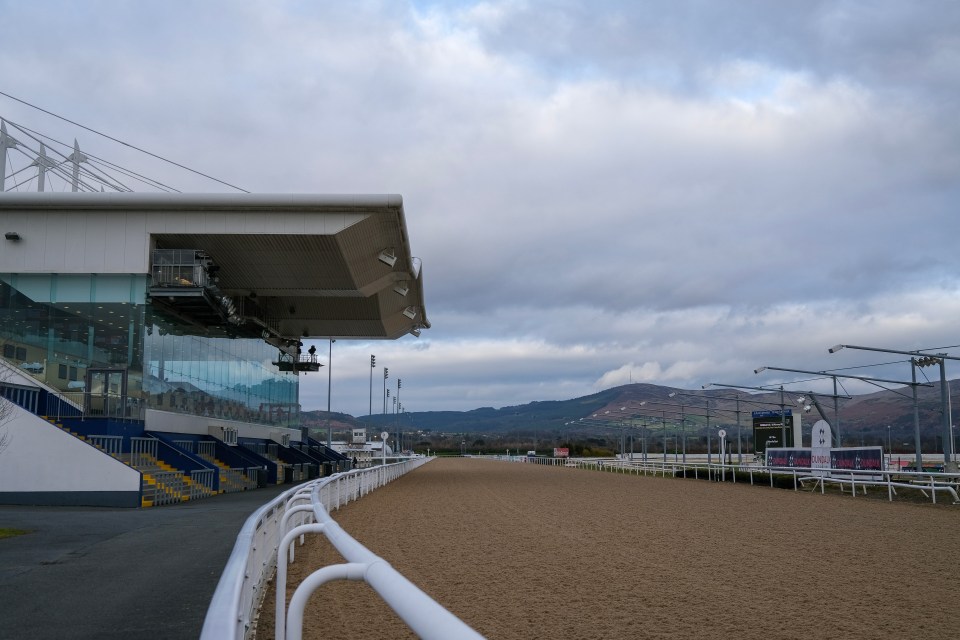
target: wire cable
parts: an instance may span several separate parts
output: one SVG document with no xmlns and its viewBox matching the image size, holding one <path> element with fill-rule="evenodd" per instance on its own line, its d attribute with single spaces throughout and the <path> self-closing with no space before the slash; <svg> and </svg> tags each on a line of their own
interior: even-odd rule
<svg viewBox="0 0 960 640">
<path fill-rule="evenodd" d="M 123 174 L 138 180 L 143 183 L 163 191 L 179 193 L 179 190 L 156 180 L 130 170 L 100 157 L 84 151 L 83 153 L 92 164 L 95 160 Z M 72 147 L 66 143 L 25 126 L 6 119 L 3 120 L 7 123 L 36 140 L 40 142 L 40 138 L 57 144 L 72 151 Z M 133 191 L 124 185 L 123 189 L 116 189 L 119 191 Z"/>
<path fill-rule="evenodd" d="M 211 180 L 244 193 L 251 193 L 245 189 L 168 159 L 89 127 L 74 121 L 4 92 L 0 90 L 1 95 L 61 120 L 122 145 L 145 154 L 149 156 Z"/>
</svg>

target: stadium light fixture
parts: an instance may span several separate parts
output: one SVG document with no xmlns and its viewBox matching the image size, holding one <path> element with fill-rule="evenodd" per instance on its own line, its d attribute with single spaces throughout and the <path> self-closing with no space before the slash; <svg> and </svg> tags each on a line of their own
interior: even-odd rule
<svg viewBox="0 0 960 640">
<path fill-rule="evenodd" d="M 956 464 L 951 432 L 952 426 L 952 409 L 949 396 L 949 390 L 946 378 L 945 360 L 960 360 L 960 357 L 950 356 L 945 353 L 928 353 L 932 350 L 914 350 L 910 351 L 852 345 L 835 345 L 827 350 L 832 354 L 844 348 L 910 356 L 911 369 L 913 380 L 911 384 L 914 396 L 914 432 L 918 472 L 922 468 L 920 446 L 918 401 L 916 397 L 917 384 L 916 379 L 916 368 L 939 364 L 940 372 L 941 402 L 941 411 L 943 435 L 943 447 L 944 463 L 948 466 Z"/>
<path fill-rule="evenodd" d="M 396 264 L 397 258 L 394 254 L 392 249 L 385 249 L 379 253 L 378 260 L 384 264 L 392 268 Z"/>
</svg>

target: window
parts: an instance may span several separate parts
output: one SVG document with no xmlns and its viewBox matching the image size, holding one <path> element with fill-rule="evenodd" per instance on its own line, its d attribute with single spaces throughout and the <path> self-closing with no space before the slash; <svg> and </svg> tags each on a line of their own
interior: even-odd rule
<svg viewBox="0 0 960 640">
<path fill-rule="evenodd" d="M 237 429 L 230 427 L 221 427 L 223 434 L 223 442 L 228 445 L 237 445 Z"/>
<path fill-rule="evenodd" d="M 67 379 L 67 366 L 63 364 L 58 364 L 58 379 Z"/>
</svg>

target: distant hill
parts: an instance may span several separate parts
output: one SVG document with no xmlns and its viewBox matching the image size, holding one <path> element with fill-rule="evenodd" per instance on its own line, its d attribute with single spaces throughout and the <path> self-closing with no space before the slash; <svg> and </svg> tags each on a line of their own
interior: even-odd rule
<svg viewBox="0 0 960 640">
<path fill-rule="evenodd" d="M 412 412 L 399 416 L 378 414 L 356 417 L 335 413 L 330 417 L 333 429 L 342 429 L 363 426 L 389 430 L 420 431 L 436 434 L 469 434 L 473 437 L 516 435 L 520 441 L 525 436 L 540 434 L 542 440 L 575 439 L 612 431 L 624 417 L 634 416 L 631 423 L 638 426 L 643 422 L 658 424 L 665 411 L 668 420 L 679 412 L 678 405 L 683 404 L 687 428 L 692 434 L 705 429 L 707 399 L 710 407 L 711 425 L 736 423 L 737 391 L 733 389 L 688 390 L 643 383 L 634 383 L 604 390 L 595 394 L 563 401 L 542 401 L 496 409 L 487 407 L 466 411 Z M 893 391 L 883 391 L 839 400 L 840 429 L 846 443 L 886 444 L 888 434 L 896 442 L 913 442 L 913 408 L 909 388 Z M 920 387 L 918 394 L 921 431 L 925 449 L 938 449 L 942 431 L 940 408 L 941 397 L 938 383 L 931 387 Z M 779 390 L 759 394 L 740 392 L 740 424 L 746 434 L 751 424 L 751 412 L 757 410 L 778 410 L 781 397 Z M 803 424 L 807 427 L 822 418 L 813 402 L 808 413 L 795 401 L 801 394 L 785 391 L 783 395 L 785 406 L 803 414 Z M 326 411 L 311 411 L 302 413 L 304 422 L 312 427 L 326 429 Z M 834 422 L 834 400 L 828 397 L 818 397 L 818 402 L 830 422 Z M 960 379 L 949 382 L 951 396 L 960 390 Z"/>
</svg>

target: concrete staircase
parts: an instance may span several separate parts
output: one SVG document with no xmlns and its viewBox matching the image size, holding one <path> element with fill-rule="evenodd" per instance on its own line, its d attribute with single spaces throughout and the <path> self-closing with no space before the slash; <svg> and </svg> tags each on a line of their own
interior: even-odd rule
<svg viewBox="0 0 960 640">
<path fill-rule="evenodd" d="M 167 463 L 152 456 L 140 455 L 140 464 L 131 464 L 130 454 L 116 451 L 110 451 L 98 441 L 98 436 L 87 437 L 70 429 L 55 419 L 47 416 L 41 416 L 51 424 L 74 437 L 91 445 L 140 472 L 142 476 L 142 484 L 141 507 L 149 507 L 177 503 L 210 496 L 217 493 L 207 487 L 193 482 L 190 477 Z"/>
<path fill-rule="evenodd" d="M 239 473 L 243 471 L 242 469 L 234 469 L 214 456 L 205 454 L 197 454 L 203 459 L 217 466 L 219 474 L 220 486 L 221 492 L 226 493 L 243 491 L 256 488 L 256 482 Z"/>
</svg>

